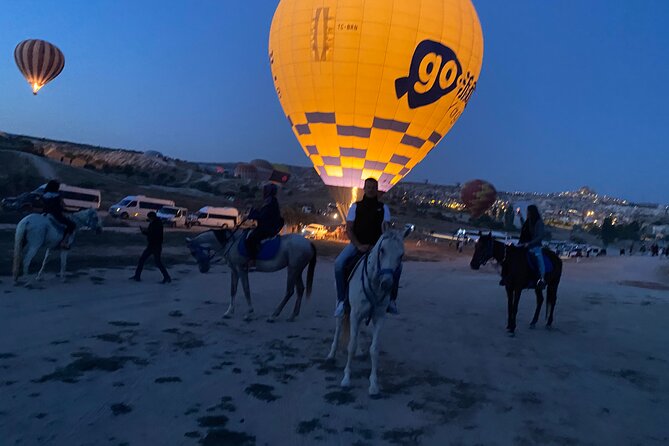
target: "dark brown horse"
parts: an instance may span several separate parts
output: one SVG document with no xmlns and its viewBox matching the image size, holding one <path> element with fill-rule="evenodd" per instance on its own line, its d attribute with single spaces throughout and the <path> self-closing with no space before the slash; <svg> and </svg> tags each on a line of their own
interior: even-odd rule
<svg viewBox="0 0 669 446">
<path fill-rule="evenodd" d="M 507 331 L 511 334 L 515 333 L 517 312 L 521 294 L 524 289 L 535 289 L 536 297 L 536 309 L 529 327 L 534 328 L 538 319 L 544 299 L 542 289 L 535 287 L 539 274 L 530 266 L 527 249 L 505 244 L 492 238 L 492 234 L 480 236 L 475 246 L 475 250 L 470 265 L 472 269 L 477 270 L 490 259 L 495 259 L 502 267 L 502 280 L 506 290 L 508 302 L 508 314 Z M 547 321 L 546 325 L 549 329 L 552 325 L 557 296 L 557 291 L 562 271 L 562 262 L 556 254 L 545 247 L 543 251 L 552 264 L 552 270 L 545 275 L 547 299 L 546 311 Z"/>
</svg>

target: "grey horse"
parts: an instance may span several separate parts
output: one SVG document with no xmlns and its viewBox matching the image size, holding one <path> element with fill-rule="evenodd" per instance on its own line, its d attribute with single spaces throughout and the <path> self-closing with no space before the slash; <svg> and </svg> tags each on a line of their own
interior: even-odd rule
<svg viewBox="0 0 669 446">
<path fill-rule="evenodd" d="M 230 317 L 234 314 L 235 298 L 238 282 L 240 278 L 248 306 L 248 310 L 244 319 L 248 320 L 252 318 L 254 311 L 251 299 L 247 266 L 248 258 L 239 253 L 239 243 L 243 242 L 246 232 L 223 229 L 206 231 L 196 237 L 187 239 L 187 245 L 192 255 L 197 261 L 200 272 L 205 273 L 209 271 L 212 262 L 218 255 L 227 263 L 231 271 L 231 300 L 224 317 Z M 296 290 L 297 298 L 293 313 L 289 320 L 293 320 L 299 315 L 302 299 L 305 289 L 302 277 L 303 270 L 308 266 L 306 292 L 307 300 L 310 296 L 317 256 L 316 248 L 312 243 L 300 235 L 296 234 L 281 236 L 281 242 L 279 250 L 275 257 L 269 260 L 258 260 L 255 265 L 258 272 L 273 272 L 288 268 L 286 294 L 268 321 L 274 321 L 279 315 Z"/>
</svg>

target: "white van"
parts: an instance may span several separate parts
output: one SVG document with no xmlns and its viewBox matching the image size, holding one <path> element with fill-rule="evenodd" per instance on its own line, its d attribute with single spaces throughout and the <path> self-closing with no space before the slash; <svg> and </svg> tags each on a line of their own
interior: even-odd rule
<svg viewBox="0 0 669 446">
<path fill-rule="evenodd" d="M 239 212 L 236 208 L 226 207 L 221 208 L 217 207 L 205 206 L 198 211 L 196 221 L 192 224 L 203 226 L 225 228 L 234 228 L 239 222 Z"/>
<path fill-rule="evenodd" d="M 62 196 L 64 205 L 66 210 L 75 211 L 92 208 L 93 209 L 98 209 L 101 201 L 101 193 L 99 190 L 83 188 L 62 184 L 61 183 L 59 190 L 60 195 Z M 35 193 L 43 194 L 46 184 L 44 184 L 33 192 Z"/>
<path fill-rule="evenodd" d="M 169 206 L 162 206 L 157 212 L 157 217 L 163 221 L 166 226 L 175 227 L 187 227 L 187 221 L 188 209 L 184 208 Z"/>
<path fill-rule="evenodd" d="M 328 229 L 324 225 L 320 224 L 313 223 L 308 225 L 302 229 L 302 235 L 306 238 L 315 239 L 319 240 L 320 239 L 324 239 L 328 233 Z"/>
<path fill-rule="evenodd" d="M 145 220 L 147 217 L 149 212 L 153 211 L 156 212 L 164 206 L 175 206 L 175 201 L 148 197 L 141 195 L 135 196 L 127 196 L 118 203 L 109 208 L 109 215 L 113 217 L 119 217 L 122 219 L 134 219 Z"/>
</svg>

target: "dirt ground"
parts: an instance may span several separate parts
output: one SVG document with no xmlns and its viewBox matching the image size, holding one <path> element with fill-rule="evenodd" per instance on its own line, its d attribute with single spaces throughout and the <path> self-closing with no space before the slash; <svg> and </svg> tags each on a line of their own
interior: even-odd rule
<svg viewBox="0 0 669 446">
<path fill-rule="evenodd" d="M 506 301 L 493 266 L 471 272 L 467 257 L 447 254 L 433 262 L 407 261 L 403 274 L 398 316 L 389 316 L 382 333 L 380 375 L 381 397 L 367 396 L 369 361 L 365 356 L 354 361 L 352 388 L 340 389 L 345 353 L 340 351 L 335 363 L 324 362 L 332 337 L 334 298 L 331 255 L 338 246 L 318 245 L 323 254 L 317 266 L 313 295 L 296 322 L 286 322 L 290 307 L 275 324 L 266 322 L 284 289 L 285 272 L 250 276 L 256 318 L 248 322 L 241 320 L 247 304 L 238 295 L 237 312 L 232 319 L 221 318 L 229 302 L 229 275 L 221 265 L 202 276 L 192 264 L 167 261 L 175 280 L 171 285 L 158 285 L 159 272 L 148 269 L 139 284 L 127 281 L 131 266 L 74 268 L 64 285 L 51 275 L 34 289 L 13 286 L 7 276 L 0 279 L 0 445 L 520 445 L 665 445 L 669 443 L 669 350 L 666 345 L 666 322 L 669 317 L 668 262 L 648 257 L 609 257 L 567 262 L 559 292 L 554 329 L 528 329 L 535 298 L 526 292 L 520 305 L 518 334 L 512 339 L 505 334 Z M 107 246 L 121 241 L 112 235 Z"/>
</svg>

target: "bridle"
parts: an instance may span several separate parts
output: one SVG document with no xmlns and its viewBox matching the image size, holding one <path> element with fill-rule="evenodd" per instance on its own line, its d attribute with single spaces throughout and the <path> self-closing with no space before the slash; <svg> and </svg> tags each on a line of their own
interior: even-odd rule
<svg viewBox="0 0 669 446">
<path fill-rule="evenodd" d="M 381 277 L 389 275 L 393 278 L 397 275 L 401 267 L 401 261 L 395 269 L 387 268 L 381 268 L 380 258 L 381 254 L 381 247 L 386 238 L 383 237 L 376 248 L 376 274 L 374 277 L 370 277 L 368 266 L 369 264 L 369 252 L 364 255 L 363 262 L 363 268 L 361 276 L 361 283 L 364 294 L 371 306 L 369 314 L 366 321 L 366 325 L 370 323 L 375 307 L 382 301 L 385 296 L 379 296 L 375 289 Z"/>
</svg>

